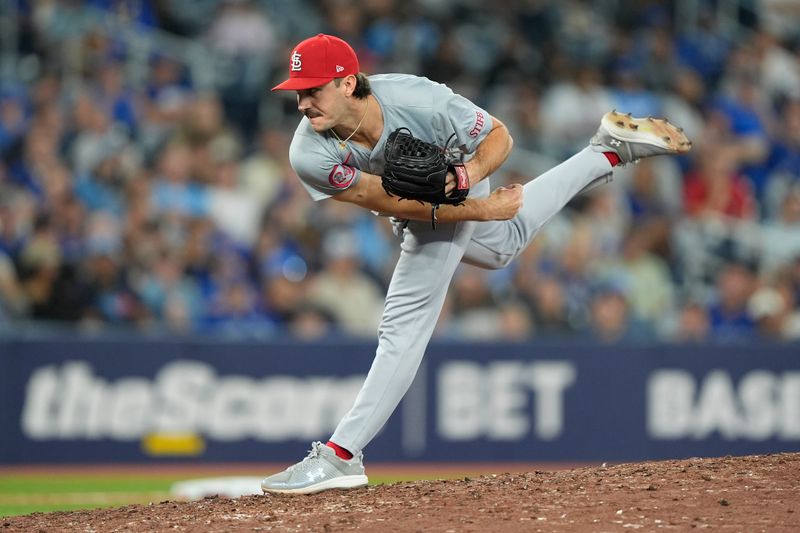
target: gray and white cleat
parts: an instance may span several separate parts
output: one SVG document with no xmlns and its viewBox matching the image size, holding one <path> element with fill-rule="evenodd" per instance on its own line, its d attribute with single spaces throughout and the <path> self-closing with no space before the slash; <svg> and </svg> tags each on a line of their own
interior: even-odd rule
<svg viewBox="0 0 800 533">
<path fill-rule="evenodd" d="M 643 158 L 661 155 L 675 155 L 688 152 L 693 145 L 682 129 L 672 124 L 667 120 L 653 117 L 641 118 L 632 117 L 630 113 L 625 114 L 612 111 L 603 116 L 600 127 L 589 143 L 594 150 L 600 152 L 615 152 L 619 157 L 622 164 L 634 163 Z"/>
<path fill-rule="evenodd" d="M 264 479 L 260 486 L 265 493 L 312 494 L 331 489 L 348 489 L 362 487 L 368 485 L 368 479 L 365 473 L 362 460 L 364 455 L 360 452 L 348 461 L 338 457 L 332 448 L 320 442 L 314 442 L 308 456 L 298 463 L 289 467 L 284 471 L 270 476 Z"/>
</svg>

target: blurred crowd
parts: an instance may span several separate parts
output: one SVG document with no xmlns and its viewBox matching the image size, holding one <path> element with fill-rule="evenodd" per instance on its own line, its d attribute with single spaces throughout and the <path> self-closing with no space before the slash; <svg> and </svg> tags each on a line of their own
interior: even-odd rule
<svg viewBox="0 0 800 533">
<path fill-rule="evenodd" d="M 727 19 L 720 18 L 717 2 L 695 1 L 695 18 L 685 22 L 674 10 L 682 2 L 559 0 L 363 0 L 357 1 L 201 0 L 17 0 L 19 75 L 3 80 L 0 92 L 0 332 L 43 324 L 92 332 L 222 336 L 236 338 L 375 337 L 387 284 L 400 249 L 386 220 L 337 201 L 312 202 L 287 163 L 288 145 L 299 117 L 292 96 L 273 95 L 267 89 L 284 76 L 291 45 L 319 31 L 338 35 L 355 46 L 367 74 L 396 71 L 420 74 L 449 85 L 507 123 L 517 151 L 556 163 L 586 146 L 603 113 L 613 108 L 636 115 L 665 116 L 685 128 L 695 147 L 687 157 L 650 159 L 617 171 L 615 183 L 578 198 L 548 224 L 530 248 L 506 270 L 488 272 L 463 265 L 456 274 L 435 335 L 442 339 L 519 340 L 549 336 L 577 336 L 601 341 L 733 342 L 753 338 L 800 340 L 800 5 L 776 0 L 730 2 Z M 211 85 L 198 82 L 198 70 L 177 54 L 147 53 L 143 75 L 130 67 L 137 41 L 163 34 L 202 45 L 210 58 L 224 58 L 227 71 Z M 135 29 L 134 38 L 79 23 L 83 10 L 96 10 Z M 509 164 L 493 177 L 493 186 L 530 180 L 535 171 Z"/>
</svg>

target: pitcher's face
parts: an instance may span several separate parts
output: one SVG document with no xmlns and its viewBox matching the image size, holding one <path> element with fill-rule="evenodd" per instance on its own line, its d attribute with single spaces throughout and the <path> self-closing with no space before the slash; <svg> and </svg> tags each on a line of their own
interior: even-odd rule
<svg viewBox="0 0 800 533">
<path fill-rule="evenodd" d="M 344 92 L 344 83 L 337 87 L 336 82 L 332 81 L 318 87 L 297 91 L 298 110 L 308 118 L 315 132 L 319 133 L 329 130 L 341 123 L 347 113 L 347 107 Z"/>
</svg>

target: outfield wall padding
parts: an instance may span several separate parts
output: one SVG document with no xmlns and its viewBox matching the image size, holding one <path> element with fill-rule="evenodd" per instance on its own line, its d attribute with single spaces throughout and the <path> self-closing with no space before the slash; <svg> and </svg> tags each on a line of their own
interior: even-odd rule
<svg viewBox="0 0 800 533">
<path fill-rule="evenodd" d="M 617 461 L 800 451 L 800 345 L 745 343 L 729 345 L 595 345 L 590 343 L 542 341 L 533 343 L 486 344 L 433 342 L 430 346 L 413 386 L 389 422 L 364 452 L 369 461 Z M 302 455 L 312 440 L 326 440 L 352 402 L 371 364 L 375 344 L 355 342 L 304 343 L 78 339 L 68 337 L 42 340 L 0 339 L 0 460 L 1 464 L 167 461 L 293 461 Z"/>
</svg>

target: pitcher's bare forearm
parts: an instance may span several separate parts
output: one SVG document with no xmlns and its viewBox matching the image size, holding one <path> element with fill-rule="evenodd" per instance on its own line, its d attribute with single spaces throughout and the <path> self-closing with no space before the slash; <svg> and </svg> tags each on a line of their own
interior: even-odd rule
<svg viewBox="0 0 800 533">
<path fill-rule="evenodd" d="M 513 140 L 506 126 L 496 117 L 492 116 L 493 128 L 477 148 L 473 157 L 465 164 L 470 180 L 470 186 L 473 187 L 500 167 L 505 161 L 509 155 L 513 146 Z"/>
<path fill-rule="evenodd" d="M 359 183 L 333 197 L 337 200 L 351 203 L 378 213 L 404 219 L 428 221 L 432 218 L 432 205 L 412 200 L 405 200 L 395 196 L 389 196 L 381 186 L 381 177 L 362 172 Z M 522 199 L 521 190 L 517 190 L 516 185 L 508 188 L 501 188 L 487 198 L 468 198 L 461 206 L 441 205 L 436 212 L 436 219 L 440 222 L 503 220 L 513 217 L 521 206 Z"/>
</svg>

